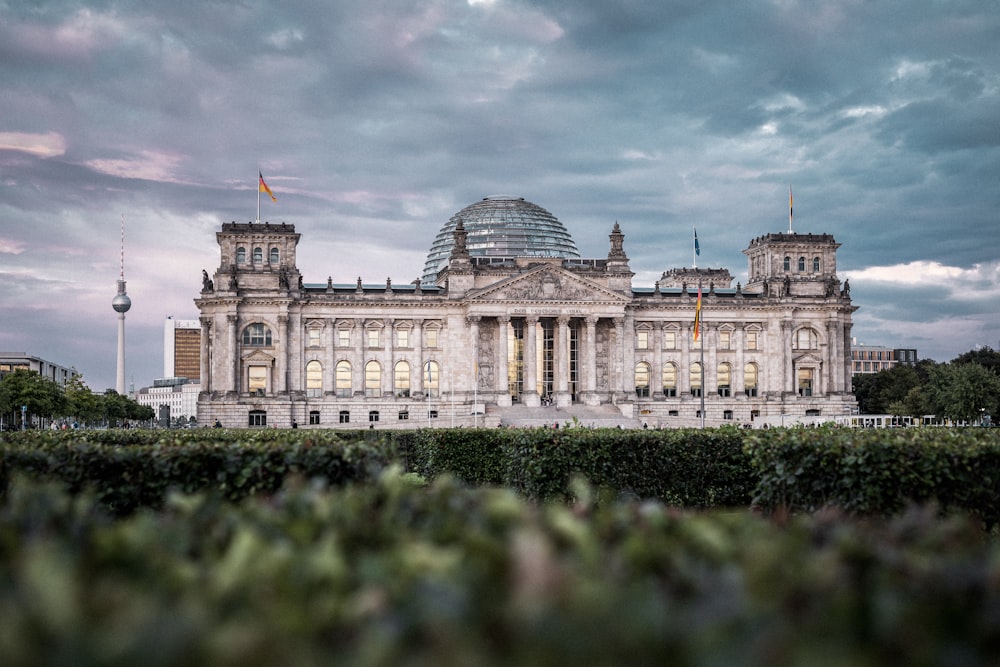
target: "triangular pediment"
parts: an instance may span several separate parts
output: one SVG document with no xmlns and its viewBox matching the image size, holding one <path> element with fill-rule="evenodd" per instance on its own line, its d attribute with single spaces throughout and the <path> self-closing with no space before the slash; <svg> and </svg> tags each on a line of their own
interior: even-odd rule
<svg viewBox="0 0 1000 667">
<path fill-rule="evenodd" d="M 243 361 L 249 363 L 253 363 L 261 365 L 272 365 L 275 359 L 274 357 L 261 350 L 254 350 L 253 352 L 243 357 Z"/>
<path fill-rule="evenodd" d="M 817 354 L 810 352 L 806 352 L 798 356 L 792 358 L 795 365 L 822 365 L 822 360 Z"/>
<path fill-rule="evenodd" d="M 546 265 L 531 269 L 521 274 L 500 281 L 469 296 L 468 301 L 474 303 L 514 303 L 537 302 L 555 303 L 578 302 L 594 302 L 618 304 L 628 304 L 628 298 L 594 281 L 584 278 L 562 268 Z"/>
</svg>

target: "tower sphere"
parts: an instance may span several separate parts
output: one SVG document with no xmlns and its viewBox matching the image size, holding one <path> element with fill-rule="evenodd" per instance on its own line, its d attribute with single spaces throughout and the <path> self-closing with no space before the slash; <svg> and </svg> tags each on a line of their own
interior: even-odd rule
<svg viewBox="0 0 1000 667">
<path fill-rule="evenodd" d="M 467 234 L 467 248 L 470 256 L 506 258 L 520 257 L 579 258 L 579 252 L 570 234 L 559 220 L 545 209 L 520 197 L 508 195 L 492 195 L 466 207 L 451 217 L 439 231 L 427 256 L 422 282 L 433 284 L 438 272 L 447 265 L 454 242 L 453 236 L 457 223 L 461 220 Z"/>
<path fill-rule="evenodd" d="M 115 296 L 112 303 L 113 307 L 116 312 L 123 313 L 127 312 L 131 306 L 131 300 L 126 294 L 122 293 Z"/>
</svg>

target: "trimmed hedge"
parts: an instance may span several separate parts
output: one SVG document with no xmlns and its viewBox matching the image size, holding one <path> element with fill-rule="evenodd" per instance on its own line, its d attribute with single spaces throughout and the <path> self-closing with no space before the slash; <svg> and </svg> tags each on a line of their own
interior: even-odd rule
<svg viewBox="0 0 1000 667">
<path fill-rule="evenodd" d="M 997 429 L 967 428 L 923 428 L 913 429 L 778 429 L 750 434 L 746 440 L 746 448 L 757 478 L 752 505 L 767 509 L 785 508 L 794 511 L 811 511 L 833 504 L 851 513 L 886 515 L 898 513 L 909 503 L 935 503 L 944 511 L 960 510 L 971 513 L 990 527 L 1000 524 L 1000 440 Z"/>
</svg>

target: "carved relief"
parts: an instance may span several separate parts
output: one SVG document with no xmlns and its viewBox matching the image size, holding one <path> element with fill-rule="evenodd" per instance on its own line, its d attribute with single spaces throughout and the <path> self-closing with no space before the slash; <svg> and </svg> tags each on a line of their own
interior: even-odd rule
<svg viewBox="0 0 1000 667">
<path fill-rule="evenodd" d="M 562 281 L 563 277 L 553 273 L 546 272 L 537 276 L 537 280 L 530 282 L 526 281 L 520 284 L 514 285 L 497 293 L 495 297 L 501 299 L 534 301 L 543 300 L 584 300 L 591 296 L 590 291 L 580 285 Z"/>
</svg>

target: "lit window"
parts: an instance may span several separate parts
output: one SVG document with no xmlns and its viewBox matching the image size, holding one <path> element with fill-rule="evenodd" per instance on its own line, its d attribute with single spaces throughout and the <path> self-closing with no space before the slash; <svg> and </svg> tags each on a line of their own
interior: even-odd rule
<svg viewBox="0 0 1000 667">
<path fill-rule="evenodd" d="M 365 395 L 368 397 L 377 397 L 381 396 L 381 367 L 379 363 L 373 360 L 368 362 L 365 366 Z"/>
<path fill-rule="evenodd" d="M 410 347 L 409 338 L 409 329 L 401 329 L 397 331 L 397 346 L 401 348 L 406 348 Z"/>
<path fill-rule="evenodd" d="M 252 323 L 245 328 L 242 336 L 243 345 L 250 346 L 272 346 L 272 337 L 270 329 L 261 323 Z"/>
<path fill-rule="evenodd" d="M 758 349 L 758 331 L 747 331 L 745 334 L 746 342 L 745 346 L 747 350 L 754 350 Z"/>
<path fill-rule="evenodd" d="M 719 332 L 719 342 L 718 349 L 725 350 L 729 350 L 731 347 L 730 343 L 731 341 L 731 331 L 721 330 Z"/>
<path fill-rule="evenodd" d="M 813 395 L 813 370 L 808 368 L 800 368 L 798 371 L 798 392 L 800 396 L 807 397 Z"/>
<path fill-rule="evenodd" d="M 352 368 L 350 362 L 343 360 L 337 363 L 336 370 L 336 393 L 338 397 L 345 398 L 352 396 Z"/>
<path fill-rule="evenodd" d="M 375 328 L 366 329 L 367 345 L 370 348 L 376 348 L 380 347 L 380 330 Z"/>
<path fill-rule="evenodd" d="M 262 394 L 266 392 L 267 386 L 267 366 L 255 365 L 248 368 L 248 389 L 251 394 Z"/>
<path fill-rule="evenodd" d="M 724 397 L 730 396 L 731 384 L 731 368 L 729 363 L 723 363 L 718 365 L 717 374 L 717 391 L 719 396 Z"/>
<path fill-rule="evenodd" d="M 694 396 L 701 396 L 702 388 L 702 369 L 700 364 L 696 362 L 692 364 L 690 372 L 690 378 L 691 394 Z"/>
<path fill-rule="evenodd" d="M 350 338 L 350 329 L 347 327 L 342 327 L 337 330 L 338 342 L 338 346 L 345 347 L 349 347 L 351 343 Z"/>
<path fill-rule="evenodd" d="M 648 331 L 642 330 L 636 332 L 636 349 L 643 350 L 648 349 Z"/>
<path fill-rule="evenodd" d="M 394 392 L 399 397 L 410 397 L 410 366 L 408 362 L 404 361 L 399 361 L 394 368 Z"/>
<path fill-rule="evenodd" d="M 677 368 L 674 363 L 670 362 L 663 365 L 662 374 L 663 394 L 668 397 L 676 397 L 677 393 Z"/>
<path fill-rule="evenodd" d="M 279 263 L 279 251 L 277 247 L 273 247 L 270 249 L 269 264 L 275 265 Z"/>
<path fill-rule="evenodd" d="M 757 384 L 758 386 L 758 369 L 756 365 L 757 364 L 749 363 L 744 366 L 744 392 L 747 397 L 756 397 L 758 394 Z"/>
<path fill-rule="evenodd" d="M 312 397 L 317 397 L 322 396 L 323 389 L 322 378 L 322 364 L 316 360 L 312 360 L 306 364 L 306 382 L 307 396 Z"/>
<path fill-rule="evenodd" d="M 438 348 L 438 329 L 427 329 L 425 332 L 425 347 L 430 348 Z"/>
<path fill-rule="evenodd" d="M 663 349 L 676 349 L 676 331 L 663 331 Z"/>
<path fill-rule="evenodd" d="M 439 385 L 440 371 L 438 363 L 434 361 L 429 361 L 424 365 L 423 374 L 424 390 L 427 395 L 431 397 L 435 397 L 439 396 Z"/>
<path fill-rule="evenodd" d="M 648 364 L 644 362 L 639 362 L 635 368 L 635 389 L 637 397 L 649 397 L 650 368 Z"/>
</svg>

